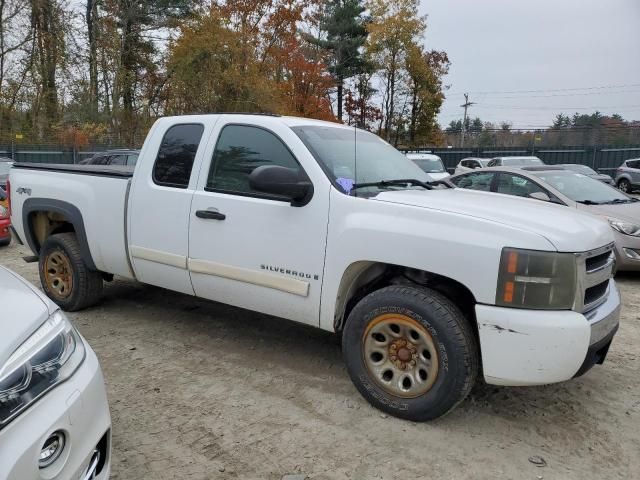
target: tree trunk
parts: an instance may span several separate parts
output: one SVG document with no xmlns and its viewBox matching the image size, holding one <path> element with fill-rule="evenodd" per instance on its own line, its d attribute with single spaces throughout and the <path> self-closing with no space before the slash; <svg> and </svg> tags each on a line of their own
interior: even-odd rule
<svg viewBox="0 0 640 480">
<path fill-rule="evenodd" d="M 39 73 L 41 85 L 42 99 L 44 103 L 45 117 L 45 127 L 49 127 L 58 121 L 58 102 L 56 80 L 56 75 L 58 56 L 58 46 L 56 14 L 54 0 L 32 0 L 32 26 L 36 40 L 37 55 L 39 60 Z"/>
<path fill-rule="evenodd" d="M 86 21 L 89 46 L 89 92 L 90 98 L 89 103 L 93 114 L 97 116 L 99 105 L 99 89 L 97 48 L 97 0 L 87 0 L 86 11 Z"/>
</svg>

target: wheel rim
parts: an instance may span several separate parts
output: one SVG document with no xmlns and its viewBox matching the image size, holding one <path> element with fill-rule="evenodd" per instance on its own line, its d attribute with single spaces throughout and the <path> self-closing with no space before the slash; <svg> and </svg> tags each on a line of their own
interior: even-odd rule
<svg viewBox="0 0 640 480">
<path fill-rule="evenodd" d="M 73 277 L 71 265 L 68 257 L 61 252 L 55 251 L 46 256 L 44 263 L 44 275 L 46 284 L 49 290 L 58 298 L 66 298 L 71 294 L 73 286 Z"/>
<path fill-rule="evenodd" d="M 399 314 L 387 314 L 376 317 L 368 326 L 362 338 L 363 346 L 363 359 L 369 373 L 379 386 L 389 393 L 393 395 L 405 398 L 414 398 L 424 394 L 429 391 L 437 379 L 439 366 L 438 353 L 431 335 L 419 322 L 407 316 Z"/>
<path fill-rule="evenodd" d="M 621 181 L 619 184 L 619 189 L 624 192 L 627 192 L 628 190 L 628 183 L 625 181 Z"/>
</svg>

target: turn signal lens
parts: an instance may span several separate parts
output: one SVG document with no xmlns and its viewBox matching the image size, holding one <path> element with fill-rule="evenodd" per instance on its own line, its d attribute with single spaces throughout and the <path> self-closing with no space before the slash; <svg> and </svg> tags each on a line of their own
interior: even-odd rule
<svg viewBox="0 0 640 480">
<path fill-rule="evenodd" d="M 496 297 L 496 305 L 519 308 L 559 310 L 572 308 L 575 300 L 576 290 L 576 260 L 574 254 L 504 248 L 502 252 Z"/>
</svg>

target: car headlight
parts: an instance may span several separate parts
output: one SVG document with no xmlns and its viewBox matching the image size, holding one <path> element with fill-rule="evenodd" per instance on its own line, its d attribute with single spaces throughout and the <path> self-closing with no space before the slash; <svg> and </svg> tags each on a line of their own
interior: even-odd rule
<svg viewBox="0 0 640 480">
<path fill-rule="evenodd" d="M 61 311 L 54 314 L 17 348 L 4 364 L 0 366 L 0 430 L 2 428 L 47 392 L 70 377 L 84 360 L 85 350 L 83 342 L 75 329 Z"/>
<path fill-rule="evenodd" d="M 496 304 L 500 306 L 520 308 L 557 310 L 570 309 L 574 306 L 576 291 L 576 260 L 574 254 L 504 248 L 501 256 L 496 297 Z"/>
<path fill-rule="evenodd" d="M 632 236 L 640 236 L 640 226 L 632 223 L 625 222 L 621 220 L 613 218 L 608 218 L 609 223 L 611 227 L 621 233 Z"/>
<path fill-rule="evenodd" d="M 0 206 L 0 218 L 7 217 L 9 216 L 7 208 L 1 205 Z"/>
</svg>

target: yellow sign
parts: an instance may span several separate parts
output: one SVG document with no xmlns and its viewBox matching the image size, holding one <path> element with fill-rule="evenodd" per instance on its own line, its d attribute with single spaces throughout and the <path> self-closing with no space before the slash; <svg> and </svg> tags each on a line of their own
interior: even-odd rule
<svg viewBox="0 0 640 480">
<path fill-rule="evenodd" d="M 19 140 L 24 138 L 23 134 L 17 134 L 16 133 L 15 138 Z"/>
</svg>

